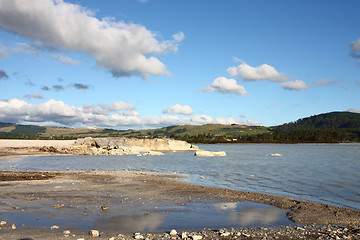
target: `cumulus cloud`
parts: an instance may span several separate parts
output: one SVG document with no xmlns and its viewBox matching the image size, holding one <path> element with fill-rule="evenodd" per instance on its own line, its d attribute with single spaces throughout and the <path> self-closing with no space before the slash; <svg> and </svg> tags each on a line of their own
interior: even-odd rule
<svg viewBox="0 0 360 240">
<path fill-rule="evenodd" d="M 109 105 L 110 104 L 102 103 L 98 105 L 104 110 L 112 112 L 123 110 L 134 110 L 136 107 L 134 105 L 120 101 L 118 102 L 113 102 L 113 103 Z"/>
<path fill-rule="evenodd" d="M 4 80 L 9 78 L 8 74 L 4 71 L 2 70 L 0 70 L 0 80 Z"/>
<path fill-rule="evenodd" d="M 55 54 L 53 54 L 52 57 L 65 64 L 72 65 L 76 65 L 80 64 L 79 62 L 69 57 L 61 55 Z"/>
<path fill-rule="evenodd" d="M 260 66 L 256 67 L 252 67 L 244 62 L 236 67 L 231 67 L 227 69 L 227 71 L 232 77 L 242 79 L 246 81 L 269 80 L 267 81 L 278 82 L 286 80 L 287 80 L 287 77 L 283 74 L 279 73 L 275 68 L 267 64 L 264 64 Z"/>
<path fill-rule="evenodd" d="M 92 11 L 76 4 L 66 3 L 61 0 L 39 0 L 35 1 L 19 0 L 5 1 L 7 0 L 0 0 L 0 26 L 6 30 L 37 42 L 49 49 L 62 49 L 73 51 L 83 52 L 95 58 L 98 66 L 108 69 L 115 77 L 138 75 L 146 79 L 149 74 L 154 75 L 168 75 L 169 73 L 163 63 L 157 58 L 154 55 L 177 51 L 179 42 L 184 38 L 183 32 L 174 35 L 172 40 L 161 41 L 157 40 L 157 35 L 142 25 L 115 21 L 111 18 L 98 19 Z"/>
<path fill-rule="evenodd" d="M 163 113 L 172 114 L 191 115 L 193 114 L 193 111 L 190 106 L 186 105 L 185 105 L 176 104 L 162 111 Z"/>
<path fill-rule="evenodd" d="M 301 90 L 305 90 L 309 88 L 309 87 L 304 81 L 300 80 L 294 80 L 296 81 L 285 82 L 281 84 L 282 87 L 287 90 L 296 90 L 300 91 Z"/>
<path fill-rule="evenodd" d="M 72 127 L 82 126 L 83 127 L 102 127 L 131 128 L 160 127 L 175 125 L 192 125 L 215 124 L 219 123 L 228 124 L 241 124 L 256 125 L 260 123 L 255 120 L 244 121 L 239 119 L 229 118 L 215 118 L 205 115 L 188 116 L 182 117 L 172 115 L 154 116 L 142 116 L 136 112 L 130 110 L 121 112 L 104 109 L 100 106 L 91 104 L 87 104 L 82 107 L 76 107 L 68 105 L 61 101 L 57 101 L 52 99 L 40 104 L 30 104 L 23 100 L 15 99 L 9 100 L 0 100 L 0 122 L 14 122 L 18 123 L 27 122 L 37 122 L 42 124 L 55 123 L 63 126 Z"/>
<path fill-rule="evenodd" d="M 44 96 L 43 95 L 39 93 L 34 93 L 36 94 L 25 94 L 23 97 L 23 98 L 28 99 L 34 99 L 32 98 L 39 99 L 44 99 Z"/>
<path fill-rule="evenodd" d="M 248 95 L 248 94 L 244 87 L 240 85 L 237 84 L 236 80 L 232 79 L 229 79 L 225 77 L 219 77 L 215 79 L 214 79 L 213 83 L 209 86 L 204 89 L 205 92 L 217 92 L 229 94 L 235 94 L 243 96 Z"/>
</svg>

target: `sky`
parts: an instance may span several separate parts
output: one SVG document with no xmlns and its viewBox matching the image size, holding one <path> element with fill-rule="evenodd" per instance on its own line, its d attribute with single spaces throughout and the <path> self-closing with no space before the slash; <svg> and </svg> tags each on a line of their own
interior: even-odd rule
<svg viewBox="0 0 360 240">
<path fill-rule="evenodd" d="M 348 111 L 360 113 L 360 1 L 356 0 L 273 0 L 125 0 L 119 1 L 99 0 L 0 0 L 0 122 L 71 127 L 129 129 L 155 128 L 174 125 L 235 124 L 274 126 L 310 116 L 335 111 Z"/>
</svg>

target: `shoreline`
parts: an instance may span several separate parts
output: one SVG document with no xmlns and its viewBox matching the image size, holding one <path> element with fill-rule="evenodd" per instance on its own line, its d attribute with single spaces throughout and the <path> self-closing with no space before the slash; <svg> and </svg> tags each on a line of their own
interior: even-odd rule
<svg viewBox="0 0 360 240">
<path fill-rule="evenodd" d="M 0 171 L 0 196 L 2 200 L 0 204 L 0 221 L 7 220 L 8 216 L 33 216 L 35 223 L 51 216 L 54 211 L 61 216 L 71 219 L 80 217 L 85 221 L 93 217 L 109 217 L 114 220 L 118 216 L 112 215 L 118 212 L 129 211 L 133 215 L 133 211 L 139 211 L 142 220 L 153 214 L 157 214 L 160 209 L 166 209 L 171 212 L 177 206 L 191 206 L 195 204 L 236 203 L 248 202 L 264 204 L 289 211 L 286 217 L 293 222 L 300 225 L 293 226 L 226 229 L 195 231 L 184 230 L 172 236 L 167 232 L 156 233 L 155 227 L 146 231 L 140 230 L 141 234 L 150 239 L 182 239 L 182 233 L 187 232 L 188 236 L 197 235 L 201 236 L 205 239 L 238 239 L 251 237 L 255 239 L 282 237 L 317 239 L 321 236 L 327 238 L 331 236 L 360 238 L 360 210 L 339 207 L 296 199 L 272 195 L 196 185 L 183 181 L 177 173 L 136 172 L 126 171 Z M 55 239 L 59 238 L 74 239 L 89 238 L 89 232 L 92 228 L 77 230 L 70 229 L 71 234 L 66 234 L 62 231 L 67 230 L 60 218 L 59 223 L 59 230 L 50 230 L 50 226 L 23 226 L 21 220 L 13 221 L 18 229 L 11 229 L 11 221 L 6 225 L 0 227 L 0 236 L 9 239 Z M 18 157 L 34 155 L 59 155 L 55 153 L 31 151 L 32 147 L 25 146 L 8 149 L 0 147 L 0 160 L 9 157 Z M 98 229 L 102 235 L 97 239 L 135 239 L 135 232 L 129 233 L 112 229 L 108 230 L 105 223 Z M 108 206 L 109 210 L 105 211 L 101 210 L 101 206 Z"/>
<path fill-rule="evenodd" d="M 277 227 L 244 228 L 225 230 L 214 230 L 198 231 L 189 229 L 185 232 L 213 236 L 211 239 L 222 239 L 221 234 L 232 231 L 230 239 L 235 239 L 240 234 L 250 235 L 255 239 L 262 239 L 264 234 L 276 236 L 299 236 L 305 233 L 316 235 L 326 234 L 324 228 L 331 229 L 328 234 L 334 231 L 343 232 L 352 229 L 354 236 L 360 237 L 358 230 L 360 225 L 360 211 L 300 200 L 296 199 L 257 193 L 202 186 L 185 182 L 176 174 L 122 171 L 0 171 L 0 183 L 2 204 L 0 204 L 0 219 L 9 214 L 33 216 L 35 222 L 45 217 L 51 216 L 51 212 L 55 211 L 60 216 L 64 216 L 70 219 L 80 217 L 86 219 L 98 216 L 105 216 L 127 209 L 133 214 L 140 217 L 139 221 L 155 214 L 162 209 L 169 209 L 180 206 L 188 206 L 195 204 L 212 203 L 210 204 L 225 203 L 255 202 L 289 210 L 287 218 L 300 225 Z M 51 224 L 39 227 L 33 226 L 21 226 L 21 221 L 12 223 L 19 227 L 13 231 L 10 224 L 1 227 L 0 236 L 10 239 L 17 239 L 32 236 L 37 239 L 53 239 L 57 236 L 64 236 L 63 231 L 68 230 L 76 237 L 69 235 L 68 239 L 79 239 L 79 235 L 89 237 L 89 231 L 94 228 L 77 231 L 65 226 L 65 222 L 59 219 L 59 230 L 50 230 Z M 108 230 L 106 225 L 115 220 L 114 216 L 109 216 L 110 222 L 106 220 L 97 230 L 102 233 L 103 239 L 107 239 L 111 236 L 116 237 L 120 234 L 124 237 L 115 239 L 134 239 L 135 232 Z M 165 234 L 150 228 L 148 230 L 140 229 L 141 234 L 150 234 L 153 238 L 148 239 L 158 239 Z M 103 206 L 108 206 L 109 210 L 104 211 L 99 208 Z M 154 225 L 153 218 L 148 224 Z M 86 216 L 82 215 L 86 212 Z"/>
</svg>

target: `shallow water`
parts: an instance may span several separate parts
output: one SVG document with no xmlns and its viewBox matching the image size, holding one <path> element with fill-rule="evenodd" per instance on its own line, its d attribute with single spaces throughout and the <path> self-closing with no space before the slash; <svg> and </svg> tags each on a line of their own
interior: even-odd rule
<svg viewBox="0 0 360 240">
<path fill-rule="evenodd" d="M 185 180 L 198 184 L 241 190 L 279 195 L 356 209 L 360 209 L 360 145 L 335 145 L 289 144 L 218 144 L 216 145 L 197 145 L 202 149 L 213 151 L 227 151 L 227 157 L 194 157 L 194 152 L 168 152 L 163 156 L 144 156 L 140 157 L 132 155 L 122 156 L 55 156 L 27 157 L 7 162 L 0 163 L 1 170 L 27 170 L 129 170 L 167 172 L 178 172 L 185 175 Z M 279 153 L 283 156 L 270 156 L 274 153 Z"/>
<path fill-rule="evenodd" d="M 1 217 L 7 221 L 8 225 L 15 223 L 18 228 L 24 228 L 43 227 L 48 228 L 53 225 L 59 225 L 61 231 L 67 230 L 76 231 L 87 231 L 90 229 L 100 229 L 104 232 L 159 232 L 170 231 L 171 229 L 184 230 L 201 230 L 205 227 L 212 229 L 250 227 L 272 227 L 296 225 L 286 218 L 287 210 L 285 210 L 262 204 L 247 202 L 221 202 L 219 203 L 190 203 L 183 206 L 175 206 L 172 204 L 165 205 L 160 208 L 155 208 L 149 205 L 140 205 L 135 208 L 130 206 L 112 205 L 110 211 L 103 211 L 93 205 L 93 209 L 99 209 L 96 211 L 87 211 L 86 215 L 77 212 L 73 209 L 44 209 L 30 214 L 17 212 L 1 213 Z"/>
</svg>

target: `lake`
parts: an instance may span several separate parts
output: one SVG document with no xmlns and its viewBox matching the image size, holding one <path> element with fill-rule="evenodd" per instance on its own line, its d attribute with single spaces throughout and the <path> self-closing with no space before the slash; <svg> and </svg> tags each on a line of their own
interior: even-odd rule
<svg viewBox="0 0 360 240">
<path fill-rule="evenodd" d="M 307 144 L 218 144 L 214 145 L 204 144 L 197 144 L 202 149 L 212 151 L 223 151 L 227 152 L 227 157 L 195 157 L 193 152 L 167 152 L 162 156 L 137 156 L 131 155 L 113 156 L 30 156 L 7 162 L 1 162 L 0 170 L 61 170 L 128 170 L 158 172 L 178 172 L 186 181 L 203 185 L 284 196 L 356 209 L 360 209 L 360 145 L 329 145 Z M 270 156 L 277 152 L 282 156 Z"/>
</svg>

